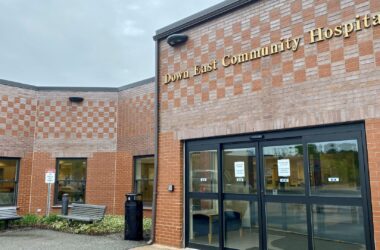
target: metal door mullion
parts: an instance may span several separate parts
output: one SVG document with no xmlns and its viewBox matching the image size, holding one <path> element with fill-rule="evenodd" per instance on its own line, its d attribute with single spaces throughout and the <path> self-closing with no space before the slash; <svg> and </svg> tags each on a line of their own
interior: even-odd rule
<svg viewBox="0 0 380 250">
<path fill-rule="evenodd" d="M 362 198 L 363 223 L 365 228 L 369 230 L 365 230 L 366 246 L 369 249 L 375 249 L 374 242 L 374 232 L 372 216 L 371 199 L 370 185 L 369 174 L 366 156 L 367 154 L 365 143 L 365 134 L 363 126 L 362 128 L 361 133 L 358 137 L 359 171 L 361 184 Z"/>
<path fill-rule="evenodd" d="M 258 202 L 258 194 L 240 194 L 228 193 L 224 193 L 223 196 L 223 200 L 235 200 L 254 201 Z"/>
<path fill-rule="evenodd" d="M 310 190 L 311 184 L 310 179 L 308 150 L 307 146 L 307 142 L 304 137 L 302 138 L 303 152 L 304 173 L 305 183 L 305 196 L 306 202 L 305 207 L 306 205 L 306 213 L 307 219 L 306 217 L 307 224 L 307 228 L 308 236 L 307 234 L 308 242 L 308 246 L 309 250 L 314 250 L 313 233 L 312 217 L 310 199 L 309 200 L 310 195 Z"/>
<path fill-rule="evenodd" d="M 259 237 L 259 243 L 260 249 L 267 249 L 267 244 L 266 225 L 265 204 L 264 205 L 265 186 L 264 184 L 265 178 L 263 166 L 262 146 L 261 143 L 257 143 L 257 171 L 258 175 L 257 178 L 258 206 Z"/>
<path fill-rule="evenodd" d="M 222 155 L 223 149 L 221 144 L 219 144 L 217 149 L 218 153 L 218 162 L 217 166 L 218 174 L 218 201 L 219 207 L 218 205 L 219 213 L 219 246 L 222 250 L 224 247 L 224 216 L 223 191 L 223 174 L 222 170 L 223 160 Z"/>
</svg>

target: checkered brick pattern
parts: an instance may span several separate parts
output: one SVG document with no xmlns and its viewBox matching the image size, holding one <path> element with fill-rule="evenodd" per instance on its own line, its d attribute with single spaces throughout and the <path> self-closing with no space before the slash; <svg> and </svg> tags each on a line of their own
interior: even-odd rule
<svg viewBox="0 0 380 250">
<path fill-rule="evenodd" d="M 135 155 L 140 155 L 153 154 L 154 150 L 153 142 L 154 140 L 154 97 L 155 85 L 154 82 L 120 92 L 119 98 L 118 127 L 118 151 L 127 151 Z"/>
<path fill-rule="evenodd" d="M 86 98 L 84 102 L 80 104 L 71 103 L 67 99 L 63 100 L 53 99 L 55 100 L 41 100 L 38 107 L 37 134 L 37 139 L 54 138 L 78 139 L 82 138 L 93 139 L 111 139 L 116 138 L 116 101 L 98 100 L 91 100 Z"/>
<path fill-rule="evenodd" d="M 151 124 L 153 118 L 150 114 L 154 111 L 154 93 L 147 93 L 140 96 L 133 96 L 123 101 L 122 104 L 128 112 L 129 118 L 130 123 L 138 121 L 140 124 L 138 125 L 147 124 Z M 126 126 L 127 134 L 145 134 L 145 128 L 142 126 Z"/>
<path fill-rule="evenodd" d="M 292 85 L 296 86 L 301 83 L 322 79 L 331 79 L 355 73 L 364 73 L 372 71 L 380 66 L 380 26 L 375 27 L 352 34 L 350 38 L 346 39 L 339 37 L 315 44 L 309 44 L 310 39 L 308 31 L 321 27 L 332 27 L 348 22 L 352 22 L 356 15 L 380 12 L 380 3 L 376 0 L 350 0 L 334 1 L 322 0 L 318 1 L 306 0 L 262 0 L 243 9 L 185 32 L 189 36 L 189 40 L 185 45 L 178 48 L 173 48 L 162 41 L 160 45 L 161 110 L 171 110 L 203 103 L 207 103 L 234 96 L 255 96 L 255 92 Z M 302 37 L 302 44 L 296 52 L 288 51 L 238 65 L 223 68 L 220 61 L 223 56 L 245 52 L 264 47 L 288 37 Z M 168 73 L 172 74 L 176 72 L 192 69 L 196 65 L 208 63 L 214 59 L 218 60 L 218 70 L 210 73 L 173 83 L 163 84 L 163 76 Z"/>
<path fill-rule="evenodd" d="M 189 36 L 187 43 L 177 47 L 170 47 L 163 39 L 160 43 L 159 88 L 160 115 L 159 128 L 159 187 L 157 199 L 158 209 L 156 231 L 156 243 L 181 247 L 183 240 L 183 191 L 168 193 L 163 189 L 168 183 L 176 183 L 176 187 L 182 187 L 183 154 L 181 140 L 293 128 L 372 119 L 380 117 L 380 34 L 380 26 L 352 33 L 350 38 L 337 37 L 310 45 L 309 31 L 321 27 L 331 27 L 353 21 L 357 14 L 361 16 L 380 12 L 380 0 L 261 0 L 182 32 Z M 288 37 L 302 38 L 302 43 L 296 52 L 288 51 L 225 68 L 221 64 L 220 60 L 226 55 L 233 55 L 264 47 Z M 194 65 L 206 64 L 215 59 L 218 61 L 218 69 L 209 73 L 164 85 L 164 75 L 187 70 L 193 71 Z M 375 238 L 380 239 L 380 233 L 375 222 Z M 377 205 L 379 199 L 371 201 Z M 376 188 L 370 191 L 377 194 Z M 175 204 L 169 208 L 166 204 Z M 376 169 L 375 164 L 369 169 Z M 375 218 L 378 212 L 374 211 Z"/>
<path fill-rule="evenodd" d="M 34 136 L 34 125 L 36 118 L 36 110 L 37 100 L 33 100 L 32 98 L 17 96 L 2 95 L 0 105 L 1 105 L 0 114 L 0 136 L 3 135 L 7 136 L 20 137 L 24 138 L 25 137 L 29 138 Z"/>
</svg>

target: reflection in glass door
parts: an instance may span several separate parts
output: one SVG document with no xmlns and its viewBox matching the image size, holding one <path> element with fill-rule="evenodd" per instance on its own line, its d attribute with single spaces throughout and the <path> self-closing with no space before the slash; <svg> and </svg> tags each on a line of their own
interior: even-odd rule
<svg viewBox="0 0 380 250">
<path fill-rule="evenodd" d="M 225 146 L 223 150 L 223 160 L 222 164 L 223 178 L 223 191 L 224 223 L 223 227 L 224 235 L 224 245 L 229 248 L 236 249 L 259 249 L 260 243 L 258 203 L 257 192 L 257 167 L 256 148 L 252 147 L 243 147 L 235 145 L 233 146 Z"/>
<path fill-rule="evenodd" d="M 262 149 L 263 154 L 262 165 L 264 176 L 265 198 L 268 202 L 265 203 L 266 226 L 266 245 L 268 249 L 279 250 L 303 250 L 308 248 L 307 217 L 307 210 L 304 198 L 305 194 L 305 180 L 304 169 L 303 146 L 301 142 L 280 142 L 264 143 Z"/>
<path fill-rule="evenodd" d="M 187 226 L 186 242 L 189 247 L 200 249 L 305 250 L 356 250 L 373 249 L 371 217 L 368 200 L 368 175 L 366 168 L 362 137 L 364 127 L 357 125 L 311 130 L 306 129 L 291 133 L 291 137 L 286 133 L 267 133 L 255 141 L 241 136 L 235 141 L 226 143 L 223 138 L 211 140 L 210 144 L 193 142 L 188 144 L 186 162 L 186 192 L 187 210 L 186 222 Z"/>
<path fill-rule="evenodd" d="M 211 150 L 197 150 L 189 152 L 189 195 L 191 198 L 189 204 L 189 226 L 189 241 L 196 244 L 207 245 L 218 247 L 219 245 L 219 206 L 217 192 L 218 194 L 218 169 L 217 150 Z"/>
</svg>

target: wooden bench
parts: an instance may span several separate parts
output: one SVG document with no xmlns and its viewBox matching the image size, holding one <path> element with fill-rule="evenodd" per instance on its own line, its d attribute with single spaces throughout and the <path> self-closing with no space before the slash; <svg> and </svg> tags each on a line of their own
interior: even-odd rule
<svg viewBox="0 0 380 250">
<path fill-rule="evenodd" d="M 17 208 L 15 207 L 0 207 L 0 221 L 5 221 L 5 230 L 6 228 L 7 230 L 9 221 L 13 220 L 17 220 L 23 218 L 17 214 Z"/>
<path fill-rule="evenodd" d="M 83 204 L 73 203 L 72 205 L 71 214 L 67 215 L 58 215 L 58 217 L 66 219 L 70 221 L 77 221 L 90 222 L 99 221 L 103 219 L 105 214 L 106 206 L 100 205 Z"/>
</svg>

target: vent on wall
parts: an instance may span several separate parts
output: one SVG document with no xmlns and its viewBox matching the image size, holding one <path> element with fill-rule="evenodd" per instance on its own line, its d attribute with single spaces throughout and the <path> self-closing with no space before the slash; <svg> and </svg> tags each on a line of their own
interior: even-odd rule
<svg viewBox="0 0 380 250">
<path fill-rule="evenodd" d="M 79 103 L 83 102 L 84 98 L 82 97 L 69 97 L 70 102 Z"/>
</svg>

